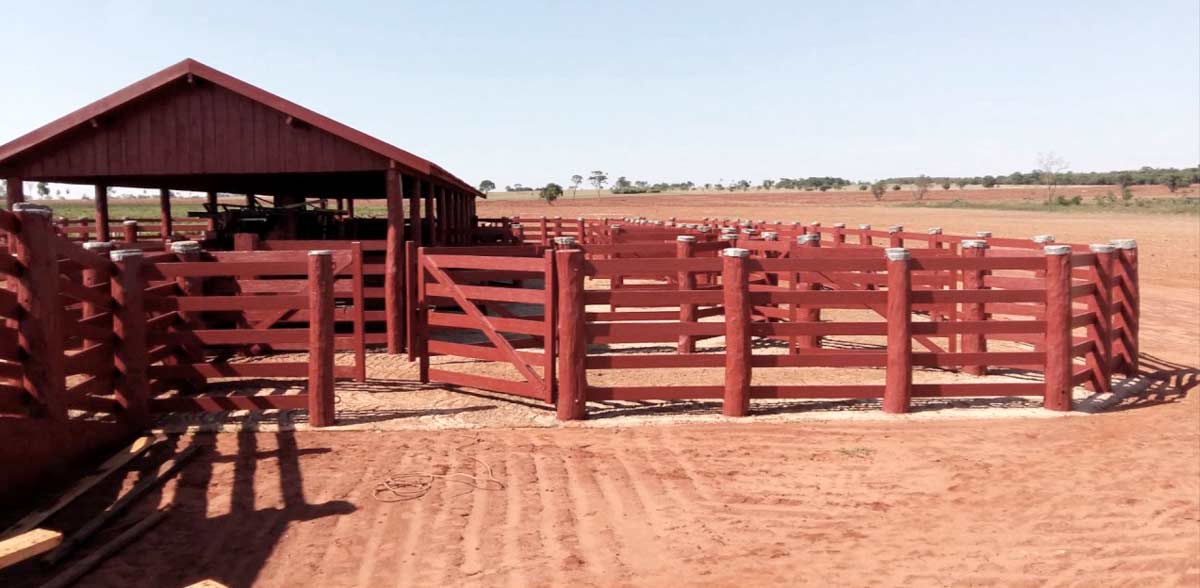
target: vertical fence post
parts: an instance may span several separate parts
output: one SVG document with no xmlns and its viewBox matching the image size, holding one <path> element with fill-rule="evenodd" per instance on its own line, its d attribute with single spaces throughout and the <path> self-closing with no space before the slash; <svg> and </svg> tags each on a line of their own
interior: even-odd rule
<svg viewBox="0 0 1200 588">
<path fill-rule="evenodd" d="M 366 343 L 365 296 L 363 247 L 361 241 L 352 241 L 351 246 L 351 270 L 354 338 L 355 369 L 354 378 L 356 382 L 365 382 L 367 377 L 366 354 Z M 404 270 L 407 277 L 407 266 L 405 262 Z M 407 337 L 407 328 L 403 335 Z M 407 301 L 407 288 L 405 297 Z"/>
<path fill-rule="evenodd" d="M 173 229 L 173 223 L 170 196 L 170 190 L 166 189 L 160 189 L 160 240 L 167 242 L 171 241 L 171 236 Z"/>
<path fill-rule="evenodd" d="M 888 413 L 905 413 L 909 411 L 912 385 L 912 370 L 911 281 L 910 252 L 903 248 L 887 248 L 885 252 L 887 263 L 887 304 L 886 309 L 887 333 L 886 383 L 883 401 L 883 410 Z"/>
<path fill-rule="evenodd" d="M 1094 244 L 1089 247 L 1096 259 L 1093 269 L 1093 282 L 1096 288 L 1095 301 L 1095 311 L 1097 318 L 1094 328 L 1096 347 L 1094 354 L 1096 364 L 1096 392 L 1112 392 L 1112 364 L 1113 360 L 1112 329 L 1112 278 L 1114 269 L 1115 247 L 1108 244 Z"/>
<path fill-rule="evenodd" d="M 889 235 L 889 248 L 904 248 L 904 240 L 901 234 L 904 230 L 902 225 L 893 225 L 888 227 L 887 231 Z"/>
<path fill-rule="evenodd" d="M 540 241 L 543 246 L 549 246 L 549 237 L 547 225 L 547 221 L 546 217 L 542 216 L 539 220 Z"/>
<path fill-rule="evenodd" d="M 858 242 L 860 246 L 867 247 L 873 247 L 873 242 L 870 232 L 872 227 L 870 224 L 860 224 L 858 227 L 859 231 Z"/>
<path fill-rule="evenodd" d="M 833 226 L 833 247 L 842 247 L 846 242 L 845 223 L 835 223 Z"/>
<path fill-rule="evenodd" d="M 809 323 L 819 323 L 821 319 L 821 310 L 819 306 L 813 305 L 801 307 L 799 321 Z M 813 349 L 821 347 L 822 338 L 818 335 L 801 335 L 798 339 L 798 347 L 802 349 Z M 808 233 L 797 238 L 798 243 L 809 248 L 821 248 L 820 233 Z M 812 277 L 809 281 L 800 283 L 799 290 L 818 291 L 821 287 L 817 281 L 815 272 L 808 272 Z"/>
<path fill-rule="evenodd" d="M 558 372 L 559 381 L 556 402 L 557 419 L 562 420 L 577 420 L 586 418 L 587 381 L 586 370 L 587 339 L 584 294 L 584 253 L 577 249 L 555 251 L 558 288 Z"/>
<path fill-rule="evenodd" d="M 428 319 L 429 306 L 427 298 L 427 287 L 428 273 L 424 267 L 425 247 L 420 247 L 417 251 L 417 258 L 414 269 L 417 279 L 417 311 L 415 315 L 417 324 L 414 328 L 414 338 L 417 345 L 418 373 L 419 381 L 424 384 L 429 383 L 430 358 L 428 348 L 428 340 L 429 336 Z"/>
<path fill-rule="evenodd" d="M 250 251 L 258 249 L 259 237 L 257 233 L 234 233 L 234 249 L 237 251 Z"/>
<path fill-rule="evenodd" d="M 199 243 L 195 241 L 178 241 L 171 244 L 170 249 L 180 262 L 202 262 L 203 252 Z M 204 277 L 181 277 L 177 279 L 177 284 L 183 296 L 204 296 Z M 192 344 L 183 345 L 190 361 L 197 363 L 204 362 L 204 352 L 202 347 Z M 191 329 L 204 328 L 198 318 L 197 313 L 180 312 L 182 319 Z M 197 384 L 204 382 L 202 377 L 192 383 Z"/>
<path fill-rule="evenodd" d="M 694 256 L 696 237 L 689 235 L 678 235 L 676 239 L 676 257 L 682 259 L 690 258 Z M 680 323 L 691 323 L 696 321 L 696 305 L 680 301 Z M 694 275 L 688 271 L 681 271 L 677 273 L 678 290 L 696 290 Z M 678 340 L 677 353 L 688 354 L 695 352 L 695 337 L 691 335 L 680 335 Z"/>
<path fill-rule="evenodd" d="M 145 280 L 142 275 L 143 253 L 140 249 L 114 251 L 109 255 L 116 266 L 115 274 L 111 280 L 111 293 L 115 307 L 113 315 L 113 328 L 116 346 L 114 356 L 118 380 L 116 388 L 117 399 L 124 409 L 127 420 L 137 427 L 146 427 L 150 422 L 149 397 L 147 330 L 144 303 Z"/>
<path fill-rule="evenodd" d="M 520 245 L 524 244 L 525 239 L 523 225 L 518 222 L 513 222 L 510 226 L 513 244 Z"/>
<path fill-rule="evenodd" d="M 751 364 L 751 303 L 749 291 L 749 273 L 747 265 L 750 250 L 739 248 L 722 249 L 723 263 L 722 267 L 723 299 L 725 318 L 725 340 L 726 346 L 724 391 L 722 412 L 726 416 L 746 416 L 748 412 L 752 371 Z"/>
<path fill-rule="evenodd" d="M 558 383 L 556 362 L 557 358 L 557 300 L 558 292 L 554 250 L 545 250 L 543 254 L 543 305 L 542 327 L 543 395 L 542 400 L 549 403 L 555 402 Z M 574 237 L 561 237 L 555 240 L 559 242 L 558 250 L 565 250 L 574 247 Z M 566 245 L 569 238 L 570 246 Z"/>
<path fill-rule="evenodd" d="M 308 404 L 310 424 L 314 427 L 322 427 L 335 424 L 334 391 L 334 279 L 332 263 L 332 250 L 315 250 L 308 253 L 309 304 Z"/>
<path fill-rule="evenodd" d="M 91 267 L 84 267 L 82 274 L 83 284 L 89 288 L 98 286 L 110 280 L 111 272 L 109 268 L 102 269 Z M 113 247 L 112 242 L 98 241 L 90 241 L 82 244 L 83 248 L 107 259 Z M 89 318 L 107 311 L 91 302 L 83 301 L 81 318 Z M 102 341 L 84 339 L 83 346 L 88 346 L 103 343 Z"/>
<path fill-rule="evenodd" d="M 1128 377 L 1135 377 L 1138 372 L 1138 337 L 1139 303 L 1137 256 L 1137 245 L 1135 239 L 1116 239 L 1111 242 L 1118 250 L 1114 268 L 1115 299 L 1121 303 L 1121 308 L 1113 327 L 1121 329 L 1121 335 L 1114 344 L 1114 354 L 1119 354 L 1119 362 L 1121 373 Z"/>
<path fill-rule="evenodd" d="M 123 240 L 127 243 L 134 243 L 138 242 L 138 235 L 139 231 L 138 222 L 135 220 L 125 220 L 123 223 Z"/>
<path fill-rule="evenodd" d="M 22 386 L 27 394 L 37 401 L 32 411 L 33 416 L 47 417 L 55 427 L 66 425 L 67 413 L 65 394 L 65 367 L 61 321 L 62 309 L 59 297 L 59 273 L 50 208 L 30 203 L 16 202 L 11 205 L 20 222 L 20 231 L 9 236 L 23 273 L 16 281 L 16 298 L 20 314 L 17 326 L 20 361 L 23 365 Z"/>
<path fill-rule="evenodd" d="M 1045 284 L 1046 293 L 1045 310 L 1046 333 L 1045 337 L 1044 396 L 1044 407 L 1051 410 L 1068 411 L 1072 409 L 1072 348 L 1071 247 L 1066 245 L 1051 245 L 1043 247 L 1046 259 Z"/>
<path fill-rule="evenodd" d="M 410 362 L 415 360 L 417 351 L 417 311 L 418 301 L 417 290 L 418 286 L 417 279 L 417 254 L 418 246 L 416 241 L 407 241 L 405 253 L 406 291 L 406 340 L 407 358 Z"/>
<path fill-rule="evenodd" d="M 986 335 L 982 333 L 963 333 L 962 338 L 962 352 L 967 353 L 985 353 L 987 349 Z M 984 289 L 984 270 L 975 268 L 968 268 L 963 270 L 963 291 L 979 290 Z M 964 240 L 961 244 L 964 257 L 968 259 L 980 259 L 984 257 L 989 244 L 982 240 Z M 964 303 L 964 319 L 968 321 L 986 321 L 985 307 L 984 303 Z M 987 366 L 980 363 L 970 363 L 963 366 L 963 372 L 970 375 L 981 376 L 987 374 Z"/>
<path fill-rule="evenodd" d="M 403 264 L 404 204 L 401 178 L 398 170 L 389 169 L 386 174 L 387 219 L 384 286 L 387 348 L 389 354 L 399 354 L 403 348 L 404 295 L 403 286 Z"/>
</svg>

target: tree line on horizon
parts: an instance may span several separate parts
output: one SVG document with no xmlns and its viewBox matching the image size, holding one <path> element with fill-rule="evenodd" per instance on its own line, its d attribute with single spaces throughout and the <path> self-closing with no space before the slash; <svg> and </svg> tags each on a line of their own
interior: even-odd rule
<svg viewBox="0 0 1200 588">
<path fill-rule="evenodd" d="M 699 184 L 690 181 L 652 183 L 620 176 L 611 184 L 610 192 L 614 194 L 636 194 L 694 190 L 717 191 L 782 190 L 827 191 L 856 185 L 860 191 L 870 190 L 878 200 L 888 189 L 899 191 L 902 185 L 916 185 L 922 193 L 937 184 L 948 191 L 953 185 L 962 189 L 971 184 L 993 189 L 999 185 L 1042 185 L 1051 187 L 1066 185 L 1110 185 L 1124 188 L 1135 185 L 1165 185 L 1172 193 L 1179 188 L 1200 182 L 1200 166 L 1189 168 L 1158 168 L 1146 166 L 1136 170 L 1118 170 L 1103 172 L 1079 172 L 1065 171 L 1066 163 L 1050 153 L 1039 160 L 1039 168 L 1028 172 L 1018 171 L 1005 175 L 963 176 L 930 176 L 926 175 L 884 178 L 873 182 L 851 180 L 829 176 L 812 176 L 805 178 L 766 179 L 756 184 L 746 180 Z M 551 203 L 566 192 L 566 186 L 551 182 L 540 188 L 526 187 L 519 183 L 504 186 L 507 192 L 539 192 L 539 197 Z M 609 185 L 609 175 L 601 170 L 594 170 L 586 177 L 574 174 L 567 185 L 574 195 L 585 180 L 598 191 Z M 485 194 L 497 188 L 492 180 L 483 180 L 478 187 Z"/>
</svg>

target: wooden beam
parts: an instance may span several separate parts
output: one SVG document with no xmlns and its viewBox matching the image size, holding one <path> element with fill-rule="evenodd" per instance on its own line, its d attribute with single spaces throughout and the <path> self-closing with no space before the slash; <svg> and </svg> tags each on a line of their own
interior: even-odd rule
<svg viewBox="0 0 1200 588">
<path fill-rule="evenodd" d="M 172 230 L 172 223 L 170 195 L 170 190 L 161 188 L 159 197 L 160 203 L 160 236 L 162 241 L 170 241 Z"/>
<path fill-rule="evenodd" d="M 27 531 L 19 535 L 0 541 L 0 570 L 49 551 L 62 543 L 63 537 L 61 532 L 39 528 Z"/>
<path fill-rule="evenodd" d="M 408 240 L 414 241 L 419 244 L 422 243 L 423 224 L 422 217 L 420 210 L 420 196 L 424 181 L 414 177 L 413 188 L 409 194 L 409 217 L 412 230 Z"/>
<path fill-rule="evenodd" d="M 70 566 L 61 573 L 42 586 L 42 588 L 63 588 L 74 585 L 76 581 L 88 572 L 135 540 L 148 530 L 161 522 L 169 511 L 171 507 L 167 507 L 154 512 L 128 528 L 107 543 L 101 546 L 93 552 Z"/>
<path fill-rule="evenodd" d="M 7 191 L 6 202 L 8 210 L 12 210 L 14 205 L 25 201 L 23 187 L 24 181 L 22 177 L 16 176 L 10 176 L 7 180 Z"/>
<path fill-rule="evenodd" d="M 385 272 L 386 339 L 389 353 L 396 354 L 403 350 L 404 332 L 403 325 L 404 309 L 403 230 L 404 218 L 403 203 L 403 188 L 399 171 L 395 169 L 386 170 L 387 222 Z"/>
<path fill-rule="evenodd" d="M 104 242 L 110 241 L 109 230 L 109 219 L 108 186 L 104 184 L 95 184 L 95 214 L 94 216 L 97 227 L 97 236 L 96 240 Z"/>
</svg>

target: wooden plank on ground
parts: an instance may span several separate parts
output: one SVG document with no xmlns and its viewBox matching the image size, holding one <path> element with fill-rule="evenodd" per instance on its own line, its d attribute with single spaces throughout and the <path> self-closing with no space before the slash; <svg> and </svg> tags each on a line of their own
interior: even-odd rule
<svg viewBox="0 0 1200 588">
<path fill-rule="evenodd" d="M 135 540 L 142 534 L 162 521 L 169 511 L 168 507 L 156 511 L 133 525 L 86 557 L 81 559 L 43 585 L 43 588 L 64 588 L 72 585 L 88 572 Z"/>
<path fill-rule="evenodd" d="M 46 552 L 60 545 L 64 536 L 59 532 L 41 528 L 37 528 L 0 541 L 0 570 Z"/>
<path fill-rule="evenodd" d="M 37 527 L 44 521 L 56 513 L 117 469 L 143 453 L 153 445 L 162 440 L 151 436 L 145 436 L 137 439 L 130 445 L 104 462 L 92 473 L 79 480 L 66 492 L 53 503 L 46 507 L 35 511 L 27 515 L 4 532 L 3 537 L 8 537 L 24 533 Z"/>
</svg>

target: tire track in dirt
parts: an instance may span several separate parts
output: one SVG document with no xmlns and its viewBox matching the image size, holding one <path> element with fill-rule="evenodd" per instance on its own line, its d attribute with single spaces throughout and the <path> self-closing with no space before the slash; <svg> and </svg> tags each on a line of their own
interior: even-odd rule
<svg viewBox="0 0 1200 588">
<path fill-rule="evenodd" d="M 430 492 L 423 497 L 411 502 L 414 509 L 414 519 L 408 527 L 404 542 L 401 564 L 395 575 L 401 585 L 419 587 L 431 585 L 432 581 L 428 576 L 439 570 L 424 551 L 435 545 L 439 547 L 434 553 L 441 553 L 448 548 L 443 530 L 446 517 L 445 485 L 441 484 L 431 488 Z M 425 472 L 432 471 L 437 463 L 444 463 L 444 453 L 425 454 L 424 459 L 418 459 L 412 469 Z"/>
<path fill-rule="evenodd" d="M 584 566 L 595 578 L 608 578 L 609 583 L 624 579 L 627 569 L 618 554 L 619 545 L 605 511 L 605 504 L 597 489 L 589 467 L 594 454 L 578 447 L 563 447 L 561 438 L 556 438 L 552 441 L 564 459 L 561 463 L 562 478 L 568 499 L 568 511 L 573 520 L 581 551 L 578 555 L 584 562 Z"/>
<path fill-rule="evenodd" d="M 522 517 L 526 510 L 523 492 L 529 482 L 533 481 L 529 471 L 528 464 L 522 463 L 522 453 L 511 446 L 505 446 L 504 453 L 503 471 L 496 476 L 504 480 L 505 486 L 503 495 L 504 503 L 500 525 L 503 529 L 503 544 L 497 549 L 494 540 L 488 555 L 492 562 L 503 562 L 507 570 L 505 585 L 523 587 L 529 584 L 522 555 L 532 558 L 536 544 L 531 546 L 529 538 L 531 531 L 527 526 L 521 525 L 523 521 L 540 520 L 541 516 Z M 497 523 L 492 522 L 493 530 Z"/>
<path fill-rule="evenodd" d="M 373 524 L 367 544 L 359 559 L 360 567 L 356 576 L 356 586 L 378 586 L 394 583 L 397 577 L 380 566 L 380 560 L 401 562 L 409 557 L 409 553 L 403 550 L 397 538 L 402 538 L 416 510 L 414 502 L 380 502 L 373 497 L 373 489 L 384 477 L 411 469 L 414 465 L 414 457 L 408 445 L 402 445 L 400 458 L 392 467 L 378 469 L 368 482 L 355 496 L 360 507 L 370 511 Z"/>
<path fill-rule="evenodd" d="M 562 485 L 558 483 L 564 477 L 552 477 L 554 468 L 552 462 L 561 462 L 563 450 L 551 445 L 545 436 L 537 436 L 538 449 L 531 456 L 535 474 L 537 493 L 533 500 L 543 507 L 539 527 L 540 545 L 545 556 L 555 564 L 550 571 L 554 585 L 567 585 L 570 581 L 570 573 L 586 564 L 577 532 L 571 532 L 572 516 L 563 498 L 569 496 Z"/>
</svg>

